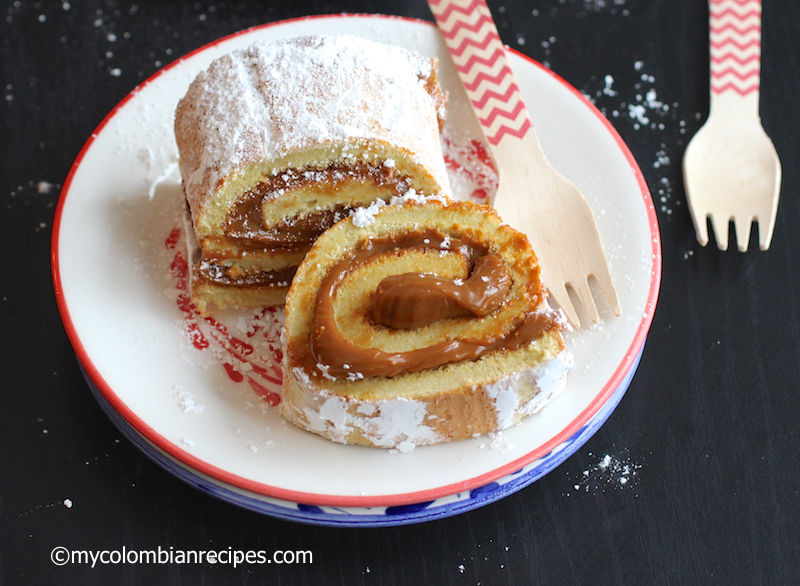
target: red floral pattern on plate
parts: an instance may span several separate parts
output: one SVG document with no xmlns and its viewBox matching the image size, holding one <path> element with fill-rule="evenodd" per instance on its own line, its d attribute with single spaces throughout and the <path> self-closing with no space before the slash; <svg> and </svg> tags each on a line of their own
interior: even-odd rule
<svg viewBox="0 0 800 586">
<path fill-rule="evenodd" d="M 280 391 L 282 384 L 282 374 L 280 366 L 283 356 L 280 335 L 283 322 L 282 309 L 273 307 L 256 309 L 251 311 L 241 310 L 221 318 L 201 315 L 189 296 L 189 269 L 186 253 L 179 244 L 182 240 L 182 227 L 173 227 L 164 244 L 168 251 L 174 252 L 170 266 L 170 271 L 177 294 L 175 298 L 176 305 L 181 314 L 186 337 L 195 349 L 202 351 L 210 351 L 219 359 L 224 370 L 232 381 L 239 383 L 246 382 L 255 393 L 269 406 L 277 406 L 280 402 Z M 241 336 L 230 333 L 237 330 L 241 332 Z"/>
</svg>

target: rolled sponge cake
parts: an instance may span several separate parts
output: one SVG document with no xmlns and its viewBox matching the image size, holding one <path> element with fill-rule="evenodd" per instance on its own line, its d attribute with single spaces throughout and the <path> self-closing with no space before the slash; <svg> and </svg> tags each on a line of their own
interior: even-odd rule
<svg viewBox="0 0 800 586">
<path fill-rule="evenodd" d="M 444 122 L 446 99 L 439 86 L 436 61 L 405 49 L 346 35 L 302 37 L 254 44 L 218 58 L 194 80 L 176 108 L 175 134 L 194 247 L 192 262 L 192 298 L 203 313 L 208 305 L 248 307 L 283 304 L 293 273 L 317 236 L 356 207 L 410 192 L 426 194 L 450 193 L 439 134 Z"/>
<path fill-rule="evenodd" d="M 572 357 L 565 347 L 562 332 L 567 326 L 561 312 L 550 310 L 539 276 L 539 265 L 526 237 L 503 223 L 490 207 L 435 198 L 405 197 L 385 206 L 375 204 L 336 224 L 318 239 L 298 269 L 287 298 L 282 414 L 298 426 L 337 442 L 409 450 L 416 446 L 456 440 L 509 428 L 557 396 L 564 388 Z"/>
</svg>

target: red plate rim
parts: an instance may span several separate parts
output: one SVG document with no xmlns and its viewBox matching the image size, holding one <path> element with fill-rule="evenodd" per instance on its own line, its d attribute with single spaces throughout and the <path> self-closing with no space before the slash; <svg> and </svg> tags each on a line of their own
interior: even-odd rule
<svg viewBox="0 0 800 586">
<path fill-rule="evenodd" d="M 217 481 L 260 495 L 308 505 L 350 507 L 381 507 L 405 505 L 430 501 L 480 487 L 515 472 L 549 453 L 571 437 L 589 421 L 615 392 L 631 368 L 646 339 L 653 317 L 660 288 L 661 260 L 660 233 L 655 209 L 649 189 L 638 165 L 628 147 L 608 120 L 582 93 L 562 78 L 531 58 L 513 49 L 514 53 L 545 72 L 578 97 L 602 122 L 628 161 L 639 185 L 645 205 L 650 228 L 652 249 L 652 267 L 650 285 L 645 310 L 635 336 L 623 360 L 603 388 L 586 408 L 563 430 L 549 441 L 523 456 L 490 472 L 455 483 L 424 490 L 398 494 L 370 496 L 327 495 L 286 489 L 254 481 L 226 471 L 187 452 L 155 431 L 125 404 L 104 379 L 85 350 L 72 320 L 65 296 L 62 291 L 58 250 L 62 212 L 74 176 L 95 139 L 117 112 L 143 88 L 187 58 L 234 38 L 258 30 L 309 20 L 335 18 L 395 19 L 435 27 L 432 22 L 406 17 L 381 14 L 342 13 L 333 15 L 314 15 L 272 22 L 242 30 L 199 47 L 156 72 L 135 88 L 108 113 L 87 140 L 72 165 L 62 187 L 53 221 L 50 250 L 52 279 L 58 309 L 67 334 L 75 353 L 91 380 L 111 406 L 139 433 L 157 447 L 186 465 Z"/>
</svg>

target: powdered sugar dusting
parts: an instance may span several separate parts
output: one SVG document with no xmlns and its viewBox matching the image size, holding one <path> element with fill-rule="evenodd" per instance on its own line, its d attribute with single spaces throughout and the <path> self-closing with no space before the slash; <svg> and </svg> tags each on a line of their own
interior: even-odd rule
<svg viewBox="0 0 800 586">
<path fill-rule="evenodd" d="M 401 196 L 392 196 L 388 202 L 381 200 L 377 200 L 373 202 L 368 206 L 356 208 L 351 214 L 353 225 L 360 228 L 365 228 L 371 225 L 375 221 L 375 217 L 386 205 L 401 205 L 407 203 L 415 203 L 422 204 L 428 201 L 439 201 L 443 203 L 448 203 L 448 197 L 442 194 L 425 195 L 418 193 L 415 190 L 411 189 Z"/>
<path fill-rule="evenodd" d="M 638 471 L 642 468 L 641 464 L 631 459 L 626 452 L 616 455 L 607 453 L 599 457 L 591 453 L 587 454 L 595 462 L 582 471 L 579 477 L 574 482 L 572 489 L 577 492 L 592 493 L 604 492 L 608 489 L 618 490 L 636 485 L 638 478 Z"/>
<path fill-rule="evenodd" d="M 324 389 L 316 389 L 310 379 L 302 369 L 295 368 L 293 372 L 298 383 L 307 389 L 301 395 L 306 399 L 306 403 L 293 406 L 293 409 L 303 414 L 307 429 L 320 433 L 334 441 L 346 444 L 350 434 L 357 429 L 376 446 L 392 448 L 404 453 L 413 451 L 415 446 L 433 444 L 441 440 L 433 429 L 424 423 L 428 413 L 426 403 L 402 398 L 372 403 L 368 408 L 353 407 L 348 399 Z"/>
<path fill-rule="evenodd" d="M 178 144 L 195 140 L 192 136 L 200 128 L 200 135 L 215 139 L 203 140 L 201 152 L 181 148 L 181 169 L 190 203 L 244 165 L 265 160 L 276 160 L 310 146 L 349 140 L 386 140 L 423 158 L 432 157 L 419 137 L 420 122 L 424 116 L 438 117 L 441 108 L 425 88 L 434 67 L 431 60 L 404 49 L 346 35 L 302 37 L 269 43 L 259 42 L 219 58 L 198 75 L 178 107 L 176 121 Z M 436 168 L 435 161 L 424 160 L 427 167 Z"/>
<path fill-rule="evenodd" d="M 184 413 L 191 414 L 199 413 L 206 409 L 204 405 L 197 403 L 193 394 L 187 390 L 175 385 L 174 388 L 174 393 L 179 403 L 180 408 Z"/>
<path fill-rule="evenodd" d="M 382 200 L 377 200 L 368 206 L 357 208 L 352 212 L 352 222 L 354 226 L 361 228 L 365 228 L 369 226 L 374 222 L 375 216 L 386 203 Z"/>
<path fill-rule="evenodd" d="M 615 79 L 611 74 L 603 75 L 603 88 L 584 93 L 603 113 L 618 124 L 630 124 L 632 129 L 641 132 L 661 133 L 671 126 L 677 128 L 679 134 L 686 134 L 687 122 L 680 115 L 680 108 L 678 102 L 668 102 L 656 86 L 658 81 L 649 71 L 645 61 L 634 61 L 633 67 L 638 79 L 632 88 L 621 89 L 617 87 Z M 681 205 L 681 200 L 673 200 L 673 188 L 670 178 L 673 162 L 667 152 L 666 145 L 662 143 L 655 151 L 653 160 L 649 162 L 658 173 L 654 197 L 658 210 L 668 217 L 672 215 L 675 206 Z"/>
</svg>

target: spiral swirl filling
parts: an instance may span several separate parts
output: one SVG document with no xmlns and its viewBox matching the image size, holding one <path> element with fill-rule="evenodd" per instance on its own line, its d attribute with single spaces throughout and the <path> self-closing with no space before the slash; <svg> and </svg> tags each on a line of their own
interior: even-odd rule
<svg viewBox="0 0 800 586">
<path fill-rule="evenodd" d="M 518 349 L 531 343 L 555 323 L 549 314 L 533 311 L 527 313 L 510 329 L 490 328 L 478 335 L 453 336 L 426 346 L 402 351 L 393 351 L 357 344 L 341 331 L 336 318 L 337 293 L 346 279 L 356 271 L 377 259 L 387 261 L 411 250 L 441 256 L 453 254 L 460 256 L 467 273 L 463 278 L 416 272 L 394 274 L 383 278 L 369 297 L 369 307 L 363 308 L 364 320 L 372 326 L 397 331 L 421 331 L 444 320 L 474 320 L 490 316 L 505 304 L 511 289 L 511 277 L 503 259 L 489 250 L 486 245 L 463 235 L 454 237 L 433 228 L 418 231 L 372 238 L 334 264 L 323 279 L 318 295 L 310 346 L 311 356 L 320 375 L 327 378 L 354 380 L 370 377 L 389 377 L 435 368 L 451 363 L 478 359 L 494 351 Z"/>
</svg>

